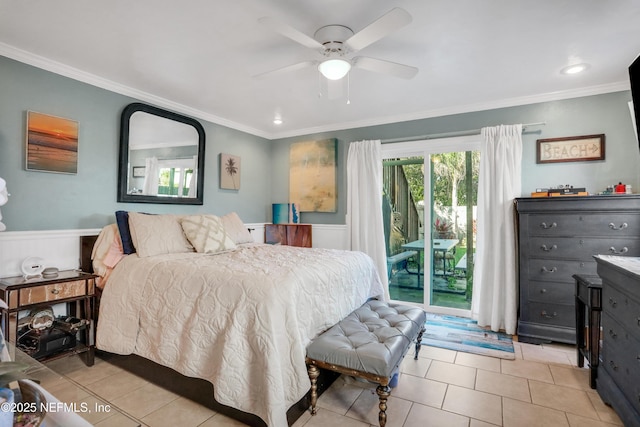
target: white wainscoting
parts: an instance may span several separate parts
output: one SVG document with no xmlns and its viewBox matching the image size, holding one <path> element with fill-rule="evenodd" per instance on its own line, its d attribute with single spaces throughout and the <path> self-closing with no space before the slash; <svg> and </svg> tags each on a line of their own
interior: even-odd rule
<svg viewBox="0 0 640 427">
<path fill-rule="evenodd" d="M 348 250 L 350 247 L 347 232 L 347 226 L 343 224 L 312 224 L 312 241 L 313 247 L 335 249 L 341 249 Z"/>
<path fill-rule="evenodd" d="M 79 229 L 77 230 L 56 230 L 36 231 L 0 232 L 0 277 L 21 275 L 21 264 L 27 257 L 38 257 L 43 259 L 45 267 L 57 267 L 61 269 L 77 269 L 80 264 L 80 236 L 87 235 L 97 235 L 101 229 Z"/>
<path fill-rule="evenodd" d="M 0 277 L 5 277 L 21 275 L 21 264 L 27 257 L 38 257 L 43 259 L 46 267 L 56 267 L 62 270 L 79 268 L 80 262 L 80 236 L 91 235 L 97 235 L 101 229 L 79 229 L 75 230 L 59 230 L 0 232 Z M 348 249 L 348 242 L 346 225 L 314 224 L 312 238 L 314 247 L 341 249 Z M 264 223 L 246 224 L 257 243 L 264 243 Z"/>
</svg>

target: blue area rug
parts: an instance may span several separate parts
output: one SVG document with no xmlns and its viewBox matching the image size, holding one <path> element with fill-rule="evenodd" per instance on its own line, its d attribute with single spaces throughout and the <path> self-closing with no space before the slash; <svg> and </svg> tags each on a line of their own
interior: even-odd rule
<svg viewBox="0 0 640 427">
<path fill-rule="evenodd" d="M 425 345 L 504 359 L 515 359 L 512 337 L 506 334 L 493 332 L 488 328 L 479 327 L 476 321 L 459 317 L 427 313 L 427 319 L 425 323 L 426 330 L 423 336 L 421 343 Z"/>
</svg>

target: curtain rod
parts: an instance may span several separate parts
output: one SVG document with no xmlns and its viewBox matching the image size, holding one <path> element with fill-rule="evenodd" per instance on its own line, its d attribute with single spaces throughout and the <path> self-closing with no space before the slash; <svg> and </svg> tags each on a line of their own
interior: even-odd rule
<svg viewBox="0 0 640 427">
<path fill-rule="evenodd" d="M 475 130 L 457 131 L 444 133 L 423 135 L 411 137 L 397 138 L 385 139 L 381 140 L 382 144 L 390 143 L 415 141 L 424 140 L 455 137 L 463 136 L 476 135 L 481 133 L 481 129 L 473 129 Z M 531 123 L 522 125 L 524 133 L 528 127 L 538 126 L 542 126 L 546 125 L 546 122 L 539 122 L 535 123 Z"/>
</svg>

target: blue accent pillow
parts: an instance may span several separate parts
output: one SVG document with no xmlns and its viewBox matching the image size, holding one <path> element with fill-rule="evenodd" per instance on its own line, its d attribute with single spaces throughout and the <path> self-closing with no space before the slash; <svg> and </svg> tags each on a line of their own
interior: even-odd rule
<svg viewBox="0 0 640 427">
<path fill-rule="evenodd" d="M 124 254 L 131 254 L 136 252 L 132 239 L 129 226 L 128 219 L 129 215 L 127 211 L 115 211 L 116 221 L 120 235 L 122 243 L 123 249 Z"/>
</svg>

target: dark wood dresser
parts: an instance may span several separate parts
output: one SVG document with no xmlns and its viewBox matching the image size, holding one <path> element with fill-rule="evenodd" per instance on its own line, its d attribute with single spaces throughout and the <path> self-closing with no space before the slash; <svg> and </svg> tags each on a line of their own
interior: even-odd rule
<svg viewBox="0 0 640 427">
<path fill-rule="evenodd" d="M 272 244 L 277 244 L 302 247 L 312 247 L 312 224 L 265 224 L 265 243 Z"/>
<path fill-rule="evenodd" d="M 598 274 L 603 280 L 602 297 L 602 342 L 601 362 L 598 367 L 597 390 L 604 402 L 612 406 L 623 422 L 625 426 L 637 426 L 640 422 L 640 257 L 596 256 Z"/>
<path fill-rule="evenodd" d="M 640 195 L 610 195 L 606 196 L 571 196 L 540 198 L 516 198 L 519 260 L 519 304 L 518 337 L 521 341 L 535 343 L 554 341 L 576 344 L 575 285 L 572 275 L 595 275 L 597 268 L 593 255 L 599 254 L 640 256 Z"/>
</svg>

